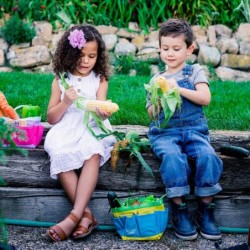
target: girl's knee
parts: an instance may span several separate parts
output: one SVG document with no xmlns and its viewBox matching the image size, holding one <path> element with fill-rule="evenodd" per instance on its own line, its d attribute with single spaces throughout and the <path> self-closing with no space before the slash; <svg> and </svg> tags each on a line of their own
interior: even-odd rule
<svg viewBox="0 0 250 250">
<path fill-rule="evenodd" d="M 87 160 L 87 162 L 91 162 L 96 163 L 94 162 L 99 163 L 100 162 L 101 156 L 99 154 L 95 154 L 91 156 L 89 160 Z"/>
</svg>

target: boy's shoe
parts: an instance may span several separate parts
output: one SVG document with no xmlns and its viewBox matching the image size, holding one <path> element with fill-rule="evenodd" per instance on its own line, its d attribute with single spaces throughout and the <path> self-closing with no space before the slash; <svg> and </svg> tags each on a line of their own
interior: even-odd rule
<svg viewBox="0 0 250 250">
<path fill-rule="evenodd" d="M 215 222 L 214 216 L 214 212 L 215 204 L 213 203 L 205 203 L 201 201 L 199 203 L 198 211 L 196 217 L 196 223 L 199 229 L 201 236 L 207 239 L 212 240 L 217 240 L 221 238 L 221 233 L 218 227 Z"/>
<path fill-rule="evenodd" d="M 186 203 L 178 204 L 174 204 L 176 203 L 172 202 L 172 224 L 175 231 L 175 235 L 179 238 L 185 240 L 194 240 L 197 238 L 198 234 L 196 230 L 196 228 L 191 222 L 190 217 L 189 217 Z"/>
</svg>

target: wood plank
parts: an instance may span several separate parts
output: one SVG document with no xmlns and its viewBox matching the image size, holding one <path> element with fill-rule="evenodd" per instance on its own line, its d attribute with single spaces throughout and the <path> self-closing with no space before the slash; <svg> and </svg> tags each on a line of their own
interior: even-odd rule
<svg viewBox="0 0 250 250">
<path fill-rule="evenodd" d="M 114 188 L 121 191 L 136 190 L 164 190 L 164 186 L 159 171 L 160 161 L 155 157 L 153 153 L 144 153 L 143 156 L 145 160 L 153 170 L 155 177 L 154 179 L 149 175 L 136 159 L 134 160 L 129 168 L 125 168 L 128 160 L 125 155 L 122 156 L 117 170 L 112 172 L 109 160 L 100 170 L 99 178 L 97 188 L 103 190 L 108 190 Z M 47 153 L 42 149 L 29 149 L 28 158 L 18 154 L 10 155 L 6 165 L 0 165 L 0 174 L 4 179 L 9 187 L 32 187 L 55 188 L 60 188 L 59 182 L 50 178 L 49 173 L 50 162 Z M 224 164 L 224 169 L 220 183 L 225 191 L 241 191 L 250 194 L 250 157 L 244 158 L 238 158 L 219 155 Z M 140 170 L 140 177 L 138 181 L 138 174 Z"/>
<path fill-rule="evenodd" d="M 66 197 L 64 191 L 60 189 L 27 188 L 20 188 L 0 187 L 0 207 L 6 219 L 27 220 L 45 222 L 58 222 L 64 218 L 69 212 L 71 208 L 71 204 Z M 224 196 L 218 195 L 215 199 L 216 206 L 215 217 L 218 224 L 223 227 L 233 227 L 246 228 L 250 220 L 250 196 Z M 96 190 L 90 202 L 90 207 L 92 210 L 100 225 L 112 225 L 112 215 L 109 211 L 109 204 L 107 198 L 107 191 L 100 190 Z M 197 207 L 197 201 L 193 196 L 189 196 L 187 200 L 190 213 L 194 215 Z M 163 192 L 145 192 L 142 191 L 138 192 L 133 192 L 134 196 L 153 194 L 157 197 L 163 196 Z M 123 199 L 122 197 L 127 197 L 132 194 L 125 192 L 116 191 L 117 195 Z M 171 211 L 169 200 L 165 199 L 165 205 Z M 171 216 L 169 216 L 169 224 L 170 222 Z"/>
<path fill-rule="evenodd" d="M 210 134 L 211 144 L 217 152 L 218 151 L 219 151 L 220 146 L 227 144 L 243 147 L 249 150 L 250 150 L 250 131 L 245 131 L 223 130 L 209 130 Z M 114 125 L 112 126 L 114 131 L 122 132 L 126 133 L 132 130 L 138 132 L 140 136 L 145 137 L 147 136 L 148 128 L 149 127 L 137 125 Z M 43 123 L 43 124 L 45 128 L 44 131 L 44 137 L 45 137 L 47 133 L 52 126 L 46 122 Z M 42 147 L 43 142 L 42 140 L 41 147 Z"/>
</svg>

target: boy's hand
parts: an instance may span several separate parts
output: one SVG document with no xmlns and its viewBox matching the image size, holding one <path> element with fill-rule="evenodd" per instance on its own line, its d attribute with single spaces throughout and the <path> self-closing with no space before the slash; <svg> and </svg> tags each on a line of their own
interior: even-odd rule
<svg viewBox="0 0 250 250">
<path fill-rule="evenodd" d="M 167 82 L 170 87 L 171 88 L 175 88 L 173 87 L 179 88 L 179 86 L 175 79 L 173 78 L 171 78 L 167 80 Z"/>
<path fill-rule="evenodd" d="M 148 107 L 147 111 L 149 116 L 151 120 L 154 120 L 155 118 L 153 114 L 153 105 L 152 105 Z M 160 101 L 159 104 L 157 108 L 157 110 L 155 110 L 155 116 L 159 114 L 161 110 L 162 107 L 161 106 Z"/>
</svg>

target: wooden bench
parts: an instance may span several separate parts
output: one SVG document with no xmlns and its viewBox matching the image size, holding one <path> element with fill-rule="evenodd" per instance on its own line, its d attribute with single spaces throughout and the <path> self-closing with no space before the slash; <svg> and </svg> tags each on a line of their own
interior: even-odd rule
<svg viewBox="0 0 250 250">
<path fill-rule="evenodd" d="M 4 213 L 4 217 L 8 219 L 37 221 L 44 222 L 57 222 L 64 218 L 70 210 L 72 206 L 68 200 L 59 182 L 50 178 L 49 173 L 50 162 L 47 153 L 43 150 L 43 142 L 35 149 L 28 149 L 28 156 L 26 157 L 16 153 L 8 157 L 8 161 L 6 165 L 0 164 L 0 174 L 8 185 L 0 188 L 0 207 Z M 229 144 L 250 149 L 250 131 L 211 131 L 211 143 L 224 163 L 224 170 L 220 182 L 224 190 L 217 195 L 215 200 L 217 207 L 215 215 L 217 222 L 224 227 L 229 227 L 246 228 L 250 220 L 250 157 L 244 158 L 239 158 L 220 155 L 219 151 L 220 145 Z M 152 153 L 144 153 L 143 156 L 146 161 L 151 167 L 155 176 L 154 180 L 141 166 L 138 161 L 134 160 L 131 166 L 125 170 L 125 166 L 128 160 L 125 156 L 121 158 L 119 163 L 120 167 L 115 171 L 111 171 L 110 162 L 101 167 L 97 187 L 90 202 L 90 206 L 100 225 L 112 225 L 112 217 L 109 211 L 109 204 L 107 198 L 107 194 L 109 190 L 115 191 L 119 197 L 123 198 L 132 194 L 136 196 L 140 195 L 153 194 L 158 197 L 162 196 L 166 192 L 158 169 L 160 162 Z M 125 125 L 121 126 L 113 126 L 114 130 L 125 132 L 132 130 L 137 131 L 141 136 L 145 137 L 147 132 L 147 127 L 141 126 L 136 126 Z M 197 206 L 197 201 L 192 194 L 187 197 L 190 208 L 192 214 Z M 45 130 L 44 137 L 51 126 L 44 122 Z M 169 201 L 166 197 L 165 203 L 168 208 Z M 141 170 L 139 180 L 137 174 L 139 169 Z"/>
</svg>

